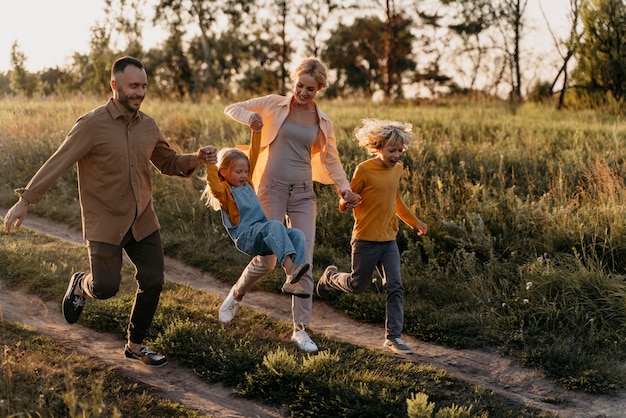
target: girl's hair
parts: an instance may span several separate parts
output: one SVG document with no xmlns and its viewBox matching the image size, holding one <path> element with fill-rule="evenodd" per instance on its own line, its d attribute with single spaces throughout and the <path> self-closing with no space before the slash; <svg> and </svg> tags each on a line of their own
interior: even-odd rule
<svg viewBox="0 0 626 418">
<path fill-rule="evenodd" d="M 327 87 L 327 71 L 325 65 L 315 57 L 309 57 L 304 59 L 303 59 L 293 71 L 291 74 L 291 78 L 292 82 L 296 83 L 299 77 L 304 74 L 309 74 L 315 79 L 318 84 L 320 89 Z"/>
<path fill-rule="evenodd" d="M 246 160 L 249 166 L 249 160 L 246 154 L 241 150 L 234 148 L 222 148 L 217 155 L 218 162 L 217 160 L 218 178 L 222 181 L 226 180 L 221 173 L 222 170 L 229 171 L 239 160 Z M 211 207 L 217 211 L 221 209 L 220 201 L 212 195 L 208 182 L 202 193 L 201 197 L 205 202 L 206 206 Z"/>
<path fill-rule="evenodd" d="M 403 122 L 377 119 L 370 118 L 362 120 L 362 126 L 355 129 L 355 140 L 362 148 L 367 149 L 370 154 L 376 154 L 384 147 L 387 142 L 391 141 L 401 145 L 405 150 L 409 147 L 412 137 L 412 124 Z"/>
</svg>

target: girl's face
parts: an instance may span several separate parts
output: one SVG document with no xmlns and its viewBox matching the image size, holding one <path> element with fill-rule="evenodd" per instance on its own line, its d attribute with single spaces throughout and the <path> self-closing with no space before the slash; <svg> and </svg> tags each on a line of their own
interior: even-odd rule
<svg viewBox="0 0 626 418">
<path fill-rule="evenodd" d="M 309 74 L 301 74 L 298 78 L 296 83 L 294 87 L 294 96 L 297 104 L 301 105 L 305 105 L 311 102 L 314 98 L 319 90 L 318 84 L 314 77 Z"/>
<path fill-rule="evenodd" d="M 401 143 L 396 141 L 387 141 L 385 144 L 378 152 L 377 158 L 379 159 L 381 165 L 385 167 L 390 168 L 394 167 L 400 159 L 403 154 L 404 149 Z"/>
<path fill-rule="evenodd" d="M 246 183 L 249 171 L 249 165 L 247 160 L 243 159 L 239 159 L 228 169 L 221 169 L 220 173 L 229 184 L 234 187 L 243 187 Z"/>
</svg>

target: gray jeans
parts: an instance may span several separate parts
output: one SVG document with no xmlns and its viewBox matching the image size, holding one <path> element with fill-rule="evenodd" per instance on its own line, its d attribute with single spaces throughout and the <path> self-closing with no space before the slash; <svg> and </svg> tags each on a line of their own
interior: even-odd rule
<svg viewBox="0 0 626 418">
<path fill-rule="evenodd" d="M 400 256 L 397 241 L 378 242 L 353 239 L 351 243 L 352 247 L 352 273 L 336 273 L 329 277 L 329 287 L 349 293 L 363 293 L 371 282 L 374 269 L 380 274 L 386 296 L 386 318 L 385 322 L 386 338 L 390 339 L 400 337 L 403 327 L 403 288 L 400 270 Z"/>
</svg>

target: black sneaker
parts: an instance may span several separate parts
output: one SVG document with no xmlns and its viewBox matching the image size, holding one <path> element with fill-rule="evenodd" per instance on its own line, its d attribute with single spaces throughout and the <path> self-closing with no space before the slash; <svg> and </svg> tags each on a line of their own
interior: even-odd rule
<svg viewBox="0 0 626 418">
<path fill-rule="evenodd" d="M 328 285 L 329 277 L 331 275 L 338 273 L 337 267 L 333 265 L 329 265 L 324 272 L 318 281 L 316 288 L 316 292 L 320 298 L 326 298 L 332 290 L 333 288 Z"/>
<path fill-rule="evenodd" d="M 78 284 L 85 273 L 83 272 L 78 272 L 71 276 L 67 290 L 62 303 L 62 312 L 66 321 L 71 324 L 77 322 L 82 312 L 85 302 L 85 298 L 74 294 L 74 292 Z"/>
<path fill-rule="evenodd" d="M 134 353 L 127 344 L 125 347 L 125 355 L 126 359 L 133 360 L 137 360 L 147 365 L 154 367 L 161 367 L 166 365 L 167 361 L 166 357 L 155 353 L 144 345 L 138 353 Z"/>
</svg>

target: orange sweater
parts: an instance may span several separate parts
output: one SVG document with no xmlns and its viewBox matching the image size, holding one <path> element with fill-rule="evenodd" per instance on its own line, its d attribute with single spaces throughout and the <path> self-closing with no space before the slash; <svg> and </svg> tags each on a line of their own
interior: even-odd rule
<svg viewBox="0 0 626 418">
<path fill-rule="evenodd" d="M 412 228 L 416 229 L 419 222 L 418 218 L 410 211 L 400 198 L 399 189 L 399 183 L 403 175 L 403 162 L 398 162 L 395 167 L 391 168 L 380 166 L 373 158 L 359 164 L 356 169 L 351 184 L 352 191 L 360 195 L 361 199 L 360 203 L 354 208 L 353 213 L 355 222 L 352 235 L 355 239 L 379 242 L 393 241 L 396 237 L 399 228 L 397 216 Z"/>
</svg>

